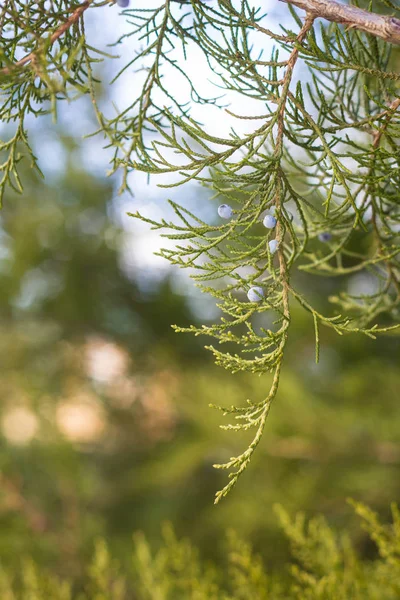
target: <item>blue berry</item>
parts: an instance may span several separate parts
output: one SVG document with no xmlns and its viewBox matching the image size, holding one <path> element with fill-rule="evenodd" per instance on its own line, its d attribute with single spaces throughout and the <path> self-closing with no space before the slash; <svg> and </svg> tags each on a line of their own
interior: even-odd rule
<svg viewBox="0 0 400 600">
<path fill-rule="evenodd" d="M 269 241 L 269 249 L 271 254 L 274 254 L 276 251 L 278 247 L 278 242 L 276 239 L 272 239 L 274 240 Z"/>
<path fill-rule="evenodd" d="M 277 220 L 273 215 L 269 214 L 267 214 L 264 219 L 263 221 L 263 225 L 267 228 L 272 229 L 276 226 L 277 222 Z"/>
<path fill-rule="evenodd" d="M 218 207 L 218 214 L 221 218 L 225 219 L 229 219 L 231 218 L 233 214 L 233 210 L 232 209 L 229 205 L 225 204 L 223 204 Z"/>
<path fill-rule="evenodd" d="M 332 238 L 332 234 L 328 232 L 324 232 L 318 235 L 318 239 L 322 242 L 329 242 Z"/>
<path fill-rule="evenodd" d="M 260 302 L 264 296 L 264 292 L 263 288 L 258 286 L 253 286 L 255 287 L 250 288 L 248 292 L 247 291 L 247 296 L 250 302 Z"/>
<path fill-rule="evenodd" d="M 117 5 L 122 8 L 125 8 L 129 6 L 130 0 L 117 0 Z"/>
</svg>

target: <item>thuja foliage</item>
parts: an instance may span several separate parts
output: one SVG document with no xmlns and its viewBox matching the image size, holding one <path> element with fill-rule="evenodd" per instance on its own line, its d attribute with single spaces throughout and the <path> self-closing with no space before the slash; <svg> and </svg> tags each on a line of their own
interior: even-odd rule
<svg viewBox="0 0 400 600">
<path fill-rule="evenodd" d="M 136 71 L 136 83 L 126 91 L 127 106 L 121 110 L 111 105 L 100 110 L 96 97 L 96 62 L 108 56 L 85 29 L 85 21 L 95 10 L 107 20 L 107 11 L 118 9 L 106 2 L 73 3 L 62 0 L 43 2 L 4 0 L 0 13 L 2 101 L 0 119 L 13 127 L 11 136 L 1 143 L 1 198 L 8 187 L 22 193 L 18 167 L 25 156 L 39 169 L 28 139 L 28 115 L 56 114 L 59 102 L 89 94 L 100 126 L 94 134 L 114 151 L 110 173 L 121 172 L 121 191 L 130 190 L 130 172 L 143 171 L 171 190 L 171 205 L 177 218 L 157 221 L 137 213 L 132 213 L 175 243 L 159 253 L 173 264 L 187 269 L 202 291 L 215 297 L 223 316 L 212 325 L 175 329 L 214 338 L 216 345 L 209 346 L 218 364 L 229 370 L 272 375 L 270 388 L 263 399 L 248 400 L 244 406 L 218 406 L 231 421 L 222 427 L 236 431 L 254 430 L 252 440 L 243 453 L 216 467 L 230 470 L 230 481 L 216 497 L 216 502 L 230 490 L 247 466 L 261 437 L 272 401 L 277 394 L 283 358 L 292 320 L 292 307 L 297 303 L 313 317 L 317 362 L 319 353 L 320 325 L 342 334 L 361 333 L 370 337 L 394 333 L 399 325 L 400 278 L 399 263 L 399 194 L 400 76 L 394 66 L 392 46 L 355 29 L 326 23 L 315 26 L 313 16 L 298 13 L 282 3 L 281 14 L 290 25 L 272 28 L 256 0 L 164 0 L 153 8 L 134 2 L 122 14 L 129 28 L 115 43 L 118 49 L 130 38 L 135 38 L 138 50 L 113 77 L 112 84 L 125 73 Z M 345 291 L 331 299 L 333 312 L 324 315 L 295 284 L 294 274 L 301 271 L 316 276 L 341 277 L 363 272 L 370 283 L 371 293 L 350 294 Z M 210 188 L 216 218 L 209 223 L 173 200 L 176 186 L 196 183 Z M 232 123 L 229 135 L 202 126 L 195 104 L 223 114 Z M 202 55 L 217 89 L 214 97 L 208 97 L 193 75 L 197 65 L 190 60 L 194 51 Z M 237 114 L 228 106 L 231 97 L 241 98 L 252 107 Z M 376 5 L 400 13 L 390 1 L 383 0 Z M 220 204 L 226 204 L 229 210 L 216 212 Z M 266 214 L 275 217 L 262 226 Z"/>
<path fill-rule="evenodd" d="M 346 534 L 337 535 L 320 516 L 307 522 L 302 513 L 292 518 L 279 506 L 277 510 L 284 532 L 290 543 L 293 562 L 280 576 L 269 572 L 259 555 L 255 554 L 250 545 L 229 531 L 226 541 L 225 562 L 221 568 L 204 562 L 188 540 L 179 540 L 170 526 L 164 526 L 164 543 L 157 552 L 153 552 L 142 535 L 135 534 L 131 568 L 123 568 L 112 556 L 106 544 L 100 539 L 97 543 L 92 561 L 78 586 L 73 586 L 38 567 L 30 561 L 23 563 L 16 578 L 4 570 L 0 570 L 0 596 L 9 600 L 27 599 L 82 600 L 97 598 L 104 600 L 126 600 L 133 597 L 139 600 L 253 600 L 296 600 L 334 599 L 339 600 L 394 600 L 400 596 L 400 515 L 396 507 L 392 506 L 393 524 L 382 525 L 376 514 L 364 505 L 355 504 L 356 511 L 362 519 L 364 527 L 377 547 L 378 555 L 374 560 L 362 560 Z"/>
</svg>

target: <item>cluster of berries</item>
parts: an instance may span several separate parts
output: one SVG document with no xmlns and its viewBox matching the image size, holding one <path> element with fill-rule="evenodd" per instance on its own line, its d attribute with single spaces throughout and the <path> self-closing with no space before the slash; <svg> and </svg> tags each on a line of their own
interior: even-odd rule
<svg viewBox="0 0 400 600">
<path fill-rule="evenodd" d="M 264 296 L 264 291 L 262 287 L 258 286 L 254 286 L 249 289 L 247 296 L 250 302 L 260 302 Z M 263 225 L 268 229 L 275 229 L 277 222 L 277 220 L 273 213 L 275 206 L 270 211 L 270 213 L 265 216 L 263 220 Z M 218 207 L 218 213 L 220 217 L 224 219 L 228 219 L 232 218 L 233 214 L 233 210 L 228 204 L 223 204 Z M 273 254 L 275 253 L 278 247 L 278 241 L 274 239 L 270 240 L 268 244 L 270 253 Z"/>
<path fill-rule="evenodd" d="M 121 8 L 127 8 L 129 6 L 130 0 L 116 0 L 117 5 Z"/>
<path fill-rule="evenodd" d="M 260 302 L 264 296 L 264 291 L 262 287 L 258 286 L 253 286 L 248 290 L 247 295 L 250 302 Z M 272 207 L 267 215 L 263 218 L 263 225 L 268 229 L 275 229 L 277 222 L 275 215 L 275 207 Z M 232 218 L 233 214 L 232 208 L 227 204 L 221 204 L 218 208 L 218 215 L 222 218 L 228 220 Z M 328 232 L 320 233 L 318 237 L 321 242 L 328 242 L 332 239 L 332 234 Z M 275 239 L 268 241 L 269 249 L 271 254 L 275 253 L 278 247 L 278 241 Z M 121 2 L 126 0 L 117 0 Z"/>
</svg>

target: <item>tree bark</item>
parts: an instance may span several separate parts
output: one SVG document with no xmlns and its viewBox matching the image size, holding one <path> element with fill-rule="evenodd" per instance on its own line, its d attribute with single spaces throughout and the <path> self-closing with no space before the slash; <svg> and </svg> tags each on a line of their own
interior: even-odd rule
<svg viewBox="0 0 400 600">
<path fill-rule="evenodd" d="M 295 6 L 306 11 L 310 16 L 323 18 L 330 21 L 343 24 L 350 28 L 354 28 L 371 34 L 381 38 L 388 42 L 400 45 L 400 19 L 392 16 L 384 16 L 349 5 L 342 4 L 333 0 L 279 0 Z"/>
</svg>

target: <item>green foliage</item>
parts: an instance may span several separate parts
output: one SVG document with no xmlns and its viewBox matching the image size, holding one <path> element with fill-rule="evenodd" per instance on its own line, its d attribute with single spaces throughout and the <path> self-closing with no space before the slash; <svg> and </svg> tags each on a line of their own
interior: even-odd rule
<svg viewBox="0 0 400 600">
<path fill-rule="evenodd" d="M 91 176 L 80 168 L 85 149 L 80 150 L 72 138 L 60 136 L 66 169 L 46 182 L 29 172 L 24 173 L 26 197 L 10 197 L 0 216 L 0 329 L 2 374 L 0 384 L 0 463 L 2 472 L 0 502 L 0 561 L 8 573 L 18 573 L 26 555 L 42 574 L 44 569 L 74 582 L 73 591 L 82 588 L 83 571 L 90 560 L 94 538 L 105 538 L 111 558 L 110 581 L 124 579 L 131 563 L 131 532 L 142 528 L 151 547 L 158 548 L 160 523 L 171 520 L 178 537 L 188 536 L 203 558 L 225 571 L 223 535 L 229 527 L 261 553 L 269 575 L 283 583 L 289 552 L 271 505 L 281 502 L 292 515 L 300 510 L 311 516 L 321 512 L 339 529 L 346 528 L 361 556 L 371 556 L 371 546 L 349 515 L 344 499 L 352 495 L 386 516 L 386 507 L 400 492 L 400 449 L 398 441 L 398 391 L 400 384 L 396 338 L 339 337 L 336 344 L 334 330 L 327 331 L 322 341 L 320 365 L 313 365 L 312 321 L 300 307 L 293 307 L 293 329 L 286 351 L 285 374 L 281 381 L 281 398 L 270 415 L 267 433 L 242 484 L 215 510 L 210 504 L 214 490 L 223 484 L 224 472 L 213 470 L 212 466 L 241 450 L 242 437 L 218 431 L 219 412 L 208 410 L 207 404 L 225 398 L 236 404 L 246 395 L 257 397 L 263 393 L 264 380 L 242 371 L 234 377 L 214 366 L 195 336 L 175 336 L 168 324 L 175 321 L 201 323 L 199 316 L 190 312 L 191 299 L 181 295 L 168 278 L 146 293 L 136 281 L 136 268 L 128 274 L 119 268 L 119 250 L 131 237 L 109 218 L 113 192 L 109 179 Z M 87 404 L 92 411 L 82 413 L 88 425 L 99 412 L 105 428 L 87 441 L 65 435 L 63 407 L 84 408 Z M 86 361 L 94 340 L 112 361 L 115 354 L 130 357 L 123 372 L 108 381 L 94 379 Z M 337 290 L 340 282 L 329 278 L 316 279 L 305 273 L 301 282 L 316 303 Z M 27 414 L 38 426 L 33 438 L 22 443 L 11 434 L 23 434 Z M 7 427 L 10 416 L 22 413 L 15 424 Z M 241 562 L 246 554 L 242 549 L 235 554 Z M 138 262 L 137 249 L 130 249 L 130 255 Z M 239 586 L 241 571 L 237 570 L 235 586 Z M 87 597 L 94 589 L 85 583 Z"/>
<path fill-rule="evenodd" d="M 354 503 L 355 508 L 371 538 L 378 546 L 379 556 L 372 560 L 361 560 L 348 536 L 335 534 L 321 516 L 307 521 L 302 513 L 293 518 L 281 507 L 276 507 L 282 526 L 291 546 L 293 562 L 286 577 L 280 580 L 265 567 L 260 556 L 254 554 L 250 545 L 241 540 L 232 531 L 227 535 L 225 565 L 219 569 L 202 561 L 198 553 L 187 540 L 178 540 L 169 524 L 164 527 L 162 547 L 154 554 L 142 533 L 134 535 L 133 564 L 123 574 L 121 567 L 111 556 L 106 544 L 98 539 L 92 561 L 80 586 L 84 591 L 73 592 L 73 586 L 55 578 L 30 562 L 23 563 L 17 577 L 12 577 L 3 568 L 0 572 L 0 591 L 4 600 L 44 600 L 50 597 L 56 600 L 125 600 L 134 597 L 138 600 L 250 600 L 296 600 L 349 600 L 389 600 L 398 598 L 400 593 L 400 519 L 397 507 L 393 506 L 393 524 L 383 526 L 375 513 L 363 504 Z"/>
<path fill-rule="evenodd" d="M 217 502 L 230 491 L 246 468 L 259 443 L 272 402 L 278 392 L 283 358 L 296 304 L 312 315 L 315 333 L 315 356 L 319 358 L 320 324 L 340 334 L 360 333 L 373 338 L 378 334 L 393 334 L 399 327 L 400 284 L 399 241 L 399 87 L 400 75 L 391 67 L 391 47 L 373 38 L 332 25 L 315 31 L 312 18 L 301 19 L 292 10 L 293 28 L 276 33 L 266 27 L 268 20 L 252 2 L 232 0 L 176 2 L 167 0 L 155 9 L 135 7 L 125 12 L 131 29 L 116 42 L 121 45 L 131 35 L 142 43 L 139 52 L 113 77 L 113 82 L 129 69 L 138 68 L 143 79 L 136 95 L 121 112 L 98 109 L 94 66 L 100 51 L 89 44 L 84 26 L 85 10 L 106 10 L 102 3 L 85 3 L 74 6 L 60 0 L 47 10 L 27 2 L 19 19 L 14 19 L 17 8 L 3 9 L 2 26 L 8 38 L 1 53 L 3 103 L 0 113 L 2 122 L 17 122 L 16 134 L 0 147 L 4 155 L 2 193 L 7 186 L 22 192 L 18 166 L 25 152 L 37 166 L 25 133 L 26 116 L 51 111 L 55 117 L 57 101 L 85 93 L 90 96 L 100 126 L 97 132 L 114 151 L 111 173 L 122 170 L 122 191 L 129 188 L 129 174 L 134 170 L 161 177 L 161 186 L 169 188 L 195 181 L 211 189 L 214 197 L 234 204 L 234 218 L 223 225 L 209 223 L 171 199 L 176 221 L 154 220 L 136 212 L 132 214 L 177 243 L 175 247 L 162 250 L 160 254 L 175 265 L 188 269 L 201 290 L 215 297 L 223 316 L 213 325 L 175 327 L 179 331 L 212 337 L 227 350 L 209 346 L 217 363 L 232 372 L 242 371 L 271 375 L 270 388 L 261 401 L 217 407 L 233 421 L 222 427 L 235 431 L 255 431 L 247 448 L 216 467 L 230 471 L 228 484 L 216 495 Z M 370 285 L 369 293 L 342 291 L 330 299 L 335 308 L 328 315 L 312 304 L 308 294 L 298 286 L 295 274 L 304 271 L 316 276 L 345 278 L 354 273 L 364 273 Z M 260 108 L 240 116 L 226 108 L 226 98 L 206 97 L 197 89 L 190 72 L 190 52 L 198 48 L 225 93 L 238 94 Z M 248 126 L 244 133 L 232 125 L 229 136 L 208 131 L 193 113 L 195 103 L 225 112 L 234 122 Z M 264 212 L 274 207 L 278 223 L 274 232 L 265 233 L 260 224 Z M 267 291 L 261 303 L 248 303 L 244 295 L 255 283 Z M 170 81 L 181 79 L 191 101 L 174 95 Z M 264 58 L 262 51 L 268 39 L 275 43 L 269 58 Z M 328 231 L 334 236 L 330 242 L 321 245 L 317 236 Z M 276 255 L 269 250 L 272 237 L 279 243 Z M 270 313 L 272 325 L 266 326 L 266 314 Z M 17 61 L 22 49 L 29 54 Z"/>
</svg>

